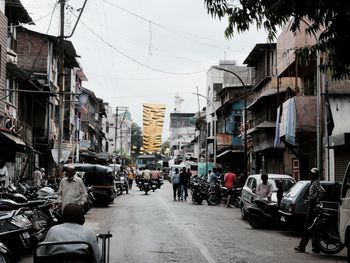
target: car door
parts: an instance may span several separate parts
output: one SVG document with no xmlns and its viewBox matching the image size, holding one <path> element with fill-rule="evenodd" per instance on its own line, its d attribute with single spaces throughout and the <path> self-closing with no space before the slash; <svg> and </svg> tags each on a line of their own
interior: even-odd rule
<svg viewBox="0 0 350 263">
<path fill-rule="evenodd" d="M 254 196 L 253 189 L 256 189 L 256 179 L 253 177 L 249 177 L 247 181 L 245 186 L 243 188 L 242 192 L 242 196 L 243 202 L 245 209 L 250 205 L 252 198 L 253 194 Z"/>
<path fill-rule="evenodd" d="M 341 240 L 344 244 L 346 231 L 348 227 L 349 225 L 350 227 L 350 162 L 349 162 L 343 179 L 343 183 L 342 187 L 341 196 L 339 204 L 339 231 Z"/>
</svg>

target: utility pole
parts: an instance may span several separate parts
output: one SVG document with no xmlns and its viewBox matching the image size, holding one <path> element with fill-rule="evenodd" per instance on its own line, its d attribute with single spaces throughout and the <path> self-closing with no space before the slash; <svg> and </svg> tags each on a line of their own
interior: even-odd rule
<svg viewBox="0 0 350 263">
<path fill-rule="evenodd" d="M 123 112 L 124 110 L 125 114 L 128 109 L 127 107 L 123 106 L 116 106 L 116 116 L 115 133 L 115 146 L 114 150 L 116 154 L 117 150 L 117 146 L 118 132 L 118 116 L 120 111 Z M 120 150 L 122 150 L 122 143 L 121 141 L 120 144 Z M 122 119 L 121 121 L 120 128 L 122 124 Z M 122 131 L 121 130 L 121 135 L 120 136 L 122 135 Z M 122 138 L 120 137 L 121 139 L 120 140 L 122 141 Z"/>
<path fill-rule="evenodd" d="M 57 153 L 58 161 L 58 167 L 60 171 L 62 168 L 62 163 L 60 162 L 62 157 L 62 152 L 63 130 L 64 108 L 64 23 L 65 1 L 67 0 L 60 0 L 60 26 L 59 49 L 59 73 L 58 77 L 59 93 L 59 99 L 58 103 L 59 109 L 59 119 L 58 124 L 59 128 L 58 137 L 58 155 Z"/>
</svg>

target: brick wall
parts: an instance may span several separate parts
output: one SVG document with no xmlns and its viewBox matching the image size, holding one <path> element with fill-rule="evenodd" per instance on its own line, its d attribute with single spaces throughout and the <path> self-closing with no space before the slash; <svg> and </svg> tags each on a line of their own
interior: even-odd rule
<svg viewBox="0 0 350 263">
<path fill-rule="evenodd" d="M 18 65 L 23 68 L 31 71 L 36 72 L 47 73 L 48 44 L 46 37 L 39 34 L 28 31 L 23 32 L 18 32 L 17 35 L 18 46 L 17 47 Z"/>
<path fill-rule="evenodd" d="M 1 58 L 0 65 L 0 126 L 2 126 L 3 125 L 1 116 L 4 116 L 5 108 L 4 98 L 5 96 L 5 91 L 3 90 L 6 86 L 6 69 L 7 49 L 7 19 L 5 15 L 1 12 L 0 13 L 0 43 L 1 51 L 0 60 Z"/>
</svg>

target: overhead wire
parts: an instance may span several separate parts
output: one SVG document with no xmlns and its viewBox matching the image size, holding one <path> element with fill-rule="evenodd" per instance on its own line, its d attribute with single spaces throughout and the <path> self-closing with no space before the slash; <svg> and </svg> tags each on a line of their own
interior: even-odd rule
<svg viewBox="0 0 350 263">
<path fill-rule="evenodd" d="M 121 10 L 125 12 L 142 20 L 157 26 L 162 29 L 166 31 L 167 31 L 181 35 L 181 37 L 189 40 L 194 41 L 202 45 L 209 46 L 215 48 L 227 50 L 225 49 L 229 48 L 223 45 L 219 46 L 206 43 L 202 43 L 195 39 L 188 38 L 183 35 L 184 34 L 195 37 L 195 38 L 199 38 L 207 40 L 218 43 L 220 43 L 216 40 L 212 39 L 202 36 L 191 33 L 181 31 L 167 27 L 151 20 L 141 16 L 135 13 L 117 5 L 107 0 L 103 0 L 103 2 L 107 3 L 112 6 Z"/>
<path fill-rule="evenodd" d="M 104 43 L 119 54 L 128 59 L 139 65 L 154 71 L 166 74 L 173 75 L 190 75 L 202 73 L 206 71 L 206 70 L 197 71 L 193 72 L 173 72 L 167 71 L 157 68 L 147 65 L 126 54 L 108 42 L 101 36 L 98 34 L 93 30 L 81 19 L 81 23 L 94 35 Z"/>
</svg>

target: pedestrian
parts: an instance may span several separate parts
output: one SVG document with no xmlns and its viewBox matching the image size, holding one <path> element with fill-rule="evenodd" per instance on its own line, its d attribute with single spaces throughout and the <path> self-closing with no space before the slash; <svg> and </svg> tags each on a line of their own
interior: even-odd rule
<svg viewBox="0 0 350 263">
<path fill-rule="evenodd" d="M 212 171 L 209 173 L 208 180 L 208 184 L 209 182 L 212 187 L 216 182 L 218 178 L 217 175 L 217 169 L 214 167 Z"/>
<path fill-rule="evenodd" d="M 173 195 L 174 201 L 176 201 L 176 197 L 177 195 L 179 202 L 180 200 L 180 180 L 179 169 L 177 168 L 175 168 L 174 172 L 171 177 L 171 181 L 173 186 Z"/>
<path fill-rule="evenodd" d="M 187 201 L 188 191 L 189 178 L 188 173 L 186 170 L 186 167 L 183 167 L 182 172 L 180 174 L 180 188 L 181 194 L 180 192 L 181 200 L 182 201 Z"/>
<path fill-rule="evenodd" d="M 39 167 L 35 167 L 35 169 L 33 173 L 33 186 L 37 188 L 41 188 L 42 186 L 42 173 L 40 171 Z"/>
<path fill-rule="evenodd" d="M 233 194 L 233 188 L 236 177 L 236 175 L 232 172 L 234 168 L 230 167 L 224 177 L 224 184 L 227 189 L 228 193 L 227 201 L 226 206 L 229 207 L 230 207 L 230 204 L 231 198 Z"/>
<path fill-rule="evenodd" d="M 42 181 L 41 185 L 44 187 L 47 186 L 48 182 L 48 178 L 45 172 L 45 170 L 42 166 L 42 168 L 40 168 L 40 170 L 42 177 Z"/>
<path fill-rule="evenodd" d="M 132 186 L 134 178 L 134 174 L 133 167 L 128 167 L 128 185 L 129 189 L 132 189 Z"/>
<path fill-rule="evenodd" d="M 9 180 L 9 176 L 8 171 L 6 164 L 6 163 L 2 158 L 0 161 L 0 185 L 1 187 L 5 187 L 6 185 L 6 181 Z"/>
<path fill-rule="evenodd" d="M 64 242 L 77 241 L 86 242 L 91 245 L 94 255 L 94 263 L 101 263 L 101 252 L 97 242 L 96 235 L 94 232 L 88 229 L 83 226 L 85 220 L 83 208 L 79 204 L 70 203 L 65 206 L 62 213 L 62 216 L 64 223 L 57 225 L 51 227 L 48 232 L 43 242 Z M 87 250 L 84 249 L 85 245 L 75 244 L 68 245 L 60 244 L 61 245 L 47 246 L 41 246 L 39 250 L 39 254 L 44 255 L 54 255 L 60 253 L 83 253 Z"/>
<path fill-rule="evenodd" d="M 308 242 L 311 237 L 312 239 L 312 252 L 316 253 L 320 253 L 320 248 L 317 242 L 316 237 L 316 228 L 310 228 L 317 214 L 316 208 L 318 204 L 322 198 L 325 192 L 324 188 L 320 185 L 319 176 L 319 168 L 311 168 L 310 173 L 311 185 L 309 189 L 309 193 L 308 197 L 305 202 L 308 206 L 308 208 L 304 226 L 303 235 L 298 246 L 294 248 L 297 252 L 304 253 Z"/>
<path fill-rule="evenodd" d="M 87 201 L 87 192 L 86 187 L 82 179 L 77 176 L 76 177 L 76 172 L 74 166 L 68 166 L 65 173 L 65 177 L 60 181 L 59 188 L 57 194 L 58 198 L 57 199 L 61 206 L 62 212 L 66 205 L 70 203 L 74 203 L 80 205 L 84 208 L 84 205 Z"/>
<path fill-rule="evenodd" d="M 272 201 L 271 200 L 272 190 L 272 185 L 269 181 L 268 183 L 268 174 L 264 173 L 261 176 L 261 182 L 257 185 L 256 192 L 256 199 L 266 199 L 266 197 L 268 202 Z"/>
</svg>

